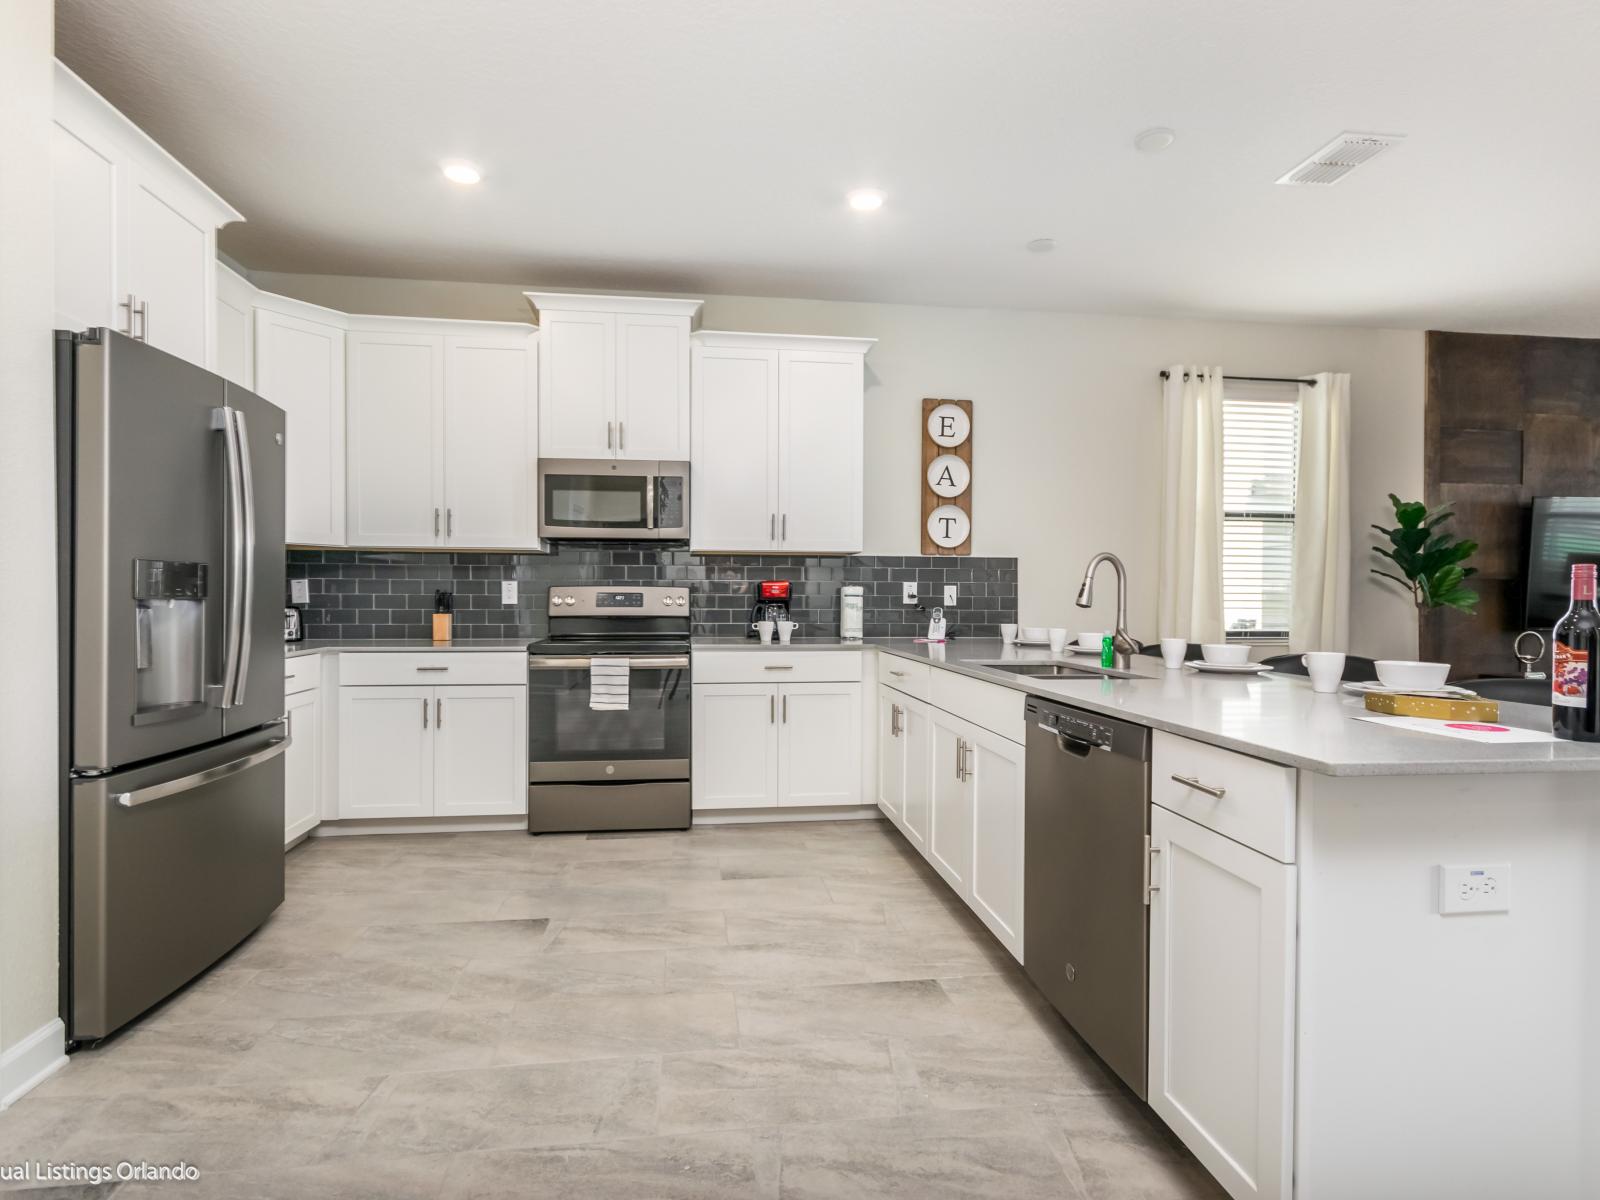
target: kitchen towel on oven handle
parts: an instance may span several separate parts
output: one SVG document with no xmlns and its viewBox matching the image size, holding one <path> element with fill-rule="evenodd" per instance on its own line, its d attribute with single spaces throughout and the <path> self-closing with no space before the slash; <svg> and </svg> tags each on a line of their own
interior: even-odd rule
<svg viewBox="0 0 1600 1200">
<path fill-rule="evenodd" d="M 630 667 L 627 657 L 595 657 L 590 660 L 590 710 L 608 711 L 629 709 Z"/>
</svg>

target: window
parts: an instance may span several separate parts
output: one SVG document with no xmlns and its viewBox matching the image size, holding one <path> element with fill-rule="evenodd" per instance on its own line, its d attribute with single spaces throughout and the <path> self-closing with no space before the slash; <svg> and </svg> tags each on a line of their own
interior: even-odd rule
<svg viewBox="0 0 1600 1200">
<path fill-rule="evenodd" d="M 1223 604 L 1226 635 L 1229 640 L 1278 641 L 1289 637 L 1300 408 L 1297 385 L 1227 381 L 1223 404 Z"/>
</svg>

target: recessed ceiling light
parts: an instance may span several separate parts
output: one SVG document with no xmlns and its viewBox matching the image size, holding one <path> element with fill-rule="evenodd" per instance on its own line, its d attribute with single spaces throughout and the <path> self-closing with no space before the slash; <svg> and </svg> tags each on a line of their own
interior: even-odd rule
<svg viewBox="0 0 1600 1200">
<path fill-rule="evenodd" d="M 1048 237 L 1043 237 L 1030 240 L 1024 245 L 1028 251 L 1038 254 L 1050 253 L 1055 247 L 1055 239 Z"/>
<path fill-rule="evenodd" d="M 875 188 L 859 188 L 848 193 L 846 198 L 850 208 L 858 212 L 869 212 L 878 210 L 885 204 L 886 196 L 883 191 Z"/>
<path fill-rule="evenodd" d="M 1165 150 L 1175 142 L 1176 134 L 1172 129 L 1164 127 L 1153 127 L 1137 134 L 1134 140 L 1135 147 L 1143 153 L 1155 154 Z"/>
<path fill-rule="evenodd" d="M 481 179 L 481 173 L 478 168 L 471 163 L 459 160 L 451 160 L 441 164 L 441 171 L 447 179 L 455 183 L 463 185 L 470 185 L 477 184 Z"/>
</svg>

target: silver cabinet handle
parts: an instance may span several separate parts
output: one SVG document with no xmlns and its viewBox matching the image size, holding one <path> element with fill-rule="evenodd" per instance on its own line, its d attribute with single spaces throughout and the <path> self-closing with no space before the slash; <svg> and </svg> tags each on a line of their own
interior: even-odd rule
<svg viewBox="0 0 1600 1200">
<path fill-rule="evenodd" d="M 414 670 L 424 673 L 447 672 L 450 668 L 447 666 L 418 666 Z"/>
<path fill-rule="evenodd" d="M 906 676 L 906 672 L 894 669 L 890 669 L 888 673 L 893 676 L 898 678 Z"/>
<path fill-rule="evenodd" d="M 1151 836 L 1147 835 L 1144 838 L 1145 849 L 1144 864 L 1144 904 L 1148 907 L 1152 901 L 1152 894 L 1160 889 L 1160 885 L 1156 881 L 1156 873 L 1153 862 L 1153 855 L 1160 853 L 1160 847 L 1154 844 Z"/>
<path fill-rule="evenodd" d="M 442 697 L 436 697 L 435 702 L 435 729 L 441 729 L 443 724 L 442 713 Z"/>
<path fill-rule="evenodd" d="M 902 731 L 901 721 L 902 710 L 898 704 L 891 704 L 891 735 L 895 737 L 899 737 Z"/>
<path fill-rule="evenodd" d="M 763 670 L 770 671 L 789 671 L 794 669 L 793 664 L 771 664 L 763 666 Z"/>
<path fill-rule="evenodd" d="M 783 513 L 781 520 L 781 526 L 780 541 L 786 541 L 787 537 L 787 513 Z"/>
<path fill-rule="evenodd" d="M 429 728 L 429 709 L 430 707 L 428 697 L 422 698 L 422 726 L 425 731 Z"/>
<path fill-rule="evenodd" d="M 769 514 L 769 541 L 776 541 L 777 537 L 776 514 Z"/>
<path fill-rule="evenodd" d="M 148 342 L 149 326 L 149 301 L 145 300 L 140 302 L 134 310 L 140 318 L 140 325 L 137 339 L 144 342 Z M 130 327 L 132 318 L 130 313 Z"/>
<path fill-rule="evenodd" d="M 111 798 L 121 807 L 134 807 L 213 783 L 261 764 L 283 753 L 291 743 L 291 737 L 287 734 L 262 748 L 238 759 L 174 780 L 122 793 L 113 793 Z"/>
<path fill-rule="evenodd" d="M 776 724 L 776 696 L 773 695 L 769 697 L 769 724 Z"/>
<path fill-rule="evenodd" d="M 128 336 L 133 337 L 133 330 L 134 312 L 137 301 L 135 295 L 129 292 L 125 300 L 119 302 L 118 307 L 127 311 L 128 315 L 126 328 L 120 331 Z"/>
<path fill-rule="evenodd" d="M 622 420 L 618 420 L 617 425 L 618 450 L 621 451 L 625 449 L 625 424 Z"/>
<path fill-rule="evenodd" d="M 1207 785 L 1194 778 L 1173 774 L 1170 779 L 1186 787 L 1217 799 L 1225 798 L 1226 788 Z"/>
<path fill-rule="evenodd" d="M 782 723 L 787 723 L 787 695 L 785 694 L 781 700 Z"/>
<path fill-rule="evenodd" d="M 964 741 L 958 738 L 956 743 L 955 770 L 955 775 L 958 780 L 964 780 L 963 769 L 962 765 Z"/>
<path fill-rule="evenodd" d="M 614 422 L 608 420 L 607 425 L 607 447 L 608 451 L 613 449 L 614 427 Z"/>
<path fill-rule="evenodd" d="M 453 536 L 453 508 L 446 508 L 446 536 Z"/>
</svg>

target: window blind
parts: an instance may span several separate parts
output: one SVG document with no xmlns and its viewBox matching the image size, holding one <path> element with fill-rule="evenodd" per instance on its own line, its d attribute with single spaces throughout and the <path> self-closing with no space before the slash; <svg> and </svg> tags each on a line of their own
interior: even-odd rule
<svg viewBox="0 0 1600 1200">
<path fill-rule="evenodd" d="M 1229 381 L 1223 398 L 1223 594 L 1225 632 L 1230 639 L 1287 639 L 1290 621 L 1299 425 L 1298 386 L 1291 384 L 1270 384 Z"/>
</svg>

